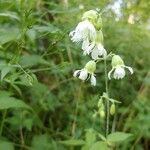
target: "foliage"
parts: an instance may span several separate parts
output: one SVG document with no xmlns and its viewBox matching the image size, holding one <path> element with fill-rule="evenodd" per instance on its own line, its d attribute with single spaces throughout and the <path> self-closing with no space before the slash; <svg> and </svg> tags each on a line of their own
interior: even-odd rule
<svg viewBox="0 0 150 150">
<path fill-rule="evenodd" d="M 116 19 L 116 14 L 109 8 L 116 1 L 95 0 L 97 1 L 87 0 L 83 1 L 79 0 L 61 0 L 63 1 L 55 0 L 0 0 L 0 7 L 0 73 L 1 82 L 0 101 L 0 149 L 17 150 L 25 149 L 26 150 L 32 149 L 37 150 L 45 149 L 46 150 L 55 150 L 80 149 L 85 150 L 89 149 L 96 150 L 100 147 L 106 150 L 106 144 L 111 145 L 118 150 L 125 150 L 130 149 L 145 150 L 149 150 L 150 126 L 150 121 L 149 117 L 150 111 L 149 96 L 150 76 L 149 72 L 150 54 L 149 11 L 149 1 L 145 0 L 139 1 L 135 0 L 129 5 L 130 1 L 124 1 L 121 5 L 122 11 L 122 15 L 120 19 Z M 116 134 L 110 133 L 109 139 L 105 139 L 104 135 L 103 120 L 94 119 L 92 116 L 97 105 L 97 100 L 104 90 L 103 65 L 99 64 L 97 74 L 99 84 L 95 87 L 91 87 L 90 84 L 82 83 L 72 77 L 74 69 L 84 65 L 88 59 L 84 59 L 80 52 L 80 46 L 71 43 L 68 36 L 69 32 L 72 30 L 84 11 L 96 8 L 99 7 L 103 12 L 103 31 L 105 44 L 105 48 L 114 52 L 118 51 L 119 55 L 123 56 L 125 63 L 131 64 L 134 69 L 134 74 L 131 79 L 130 75 L 118 83 L 114 79 L 109 85 L 111 96 L 122 102 L 120 107 L 118 103 L 115 117 L 111 117 L 112 131 L 120 131 Z M 131 13 L 135 14 L 135 19 L 133 24 L 128 23 L 128 18 Z M 119 143 L 123 141 L 123 143 L 116 146 L 115 142 Z M 126 132 L 126 134 L 121 133 Z"/>
</svg>

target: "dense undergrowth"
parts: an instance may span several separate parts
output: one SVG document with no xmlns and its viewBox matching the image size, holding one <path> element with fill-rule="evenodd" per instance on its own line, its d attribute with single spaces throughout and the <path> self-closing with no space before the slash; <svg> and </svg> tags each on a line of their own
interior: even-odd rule
<svg viewBox="0 0 150 150">
<path fill-rule="evenodd" d="M 105 130 L 103 126 L 103 120 L 99 119 L 94 120 L 92 116 L 97 105 L 97 100 L 104 90 L 103 65 L 99 64 L 96 73 L 99 84 L 94 87 L 87 83 L 85 83 L 73 78 L 73 71 L 86 63 L 89 57 L 83 58 L 81 54 L 79 45 L 72 44 L 68 36 L 69 32 L 74 28 L 77 21 L 80 18 L 83 11 L 97 7 L 105 9 L 111 2 L 99 1 L 86 0 L 81 3 L 81 1 L 37 0 L 0 0 L 0 72 L 1 70 L 0 91 L 0 150 L 24 150 L 32 149 L 35 150 L 64 150 L 69 149 L 73 150 L 80 149 L 80 146 L 68 148 L 62 141 L 74 138 L 77 139 L 85 139 L 85 133 L 91 128 L 104 134 Z M 118 150 L 149 150 L 150 128 L 150 109 L 149 96 L 150 76 L 149 72 L 150 54 L 150 30 L 146 28 L 148 24 L 147 22 L 148 18 L 147 9 L 149 4 L 143 8 L 142 1 L 138 6 L 135 1 L 129 10 L 124 3 L 123 16 L 116 22 L 115 15 L 111 10 L 107 9 L 102 13 L 103 23 L 103 30 L 105 42 L 105 48 L 114 52 L 118 52 L 134 69 L 133 77 L 129 76 L 120 81 L 112 80 L 109 85 L 111 95 L 123 103 L 118 105 L 115 117 L 111 117 L 112 130 L 128 132 L 133 134 L 132 138 L 123 142 L 115 148 Z M 127 16 L 132 12 L 137 13 L 139 10 L 141 18 L 133 24 L 127 23 Z"/>
</svg>

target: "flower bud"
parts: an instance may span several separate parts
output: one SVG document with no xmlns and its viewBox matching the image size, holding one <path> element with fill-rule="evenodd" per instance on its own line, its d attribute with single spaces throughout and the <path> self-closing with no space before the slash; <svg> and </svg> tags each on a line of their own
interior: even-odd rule
<svg viewBox="0 0 150 150">
<path fill-rule="evenodd" d="M 88 19 L 93 22 L 97 19 L 97 15 L 98 15 L 96 11 L 92 10 L 88 10 L 90 11 L 86 11 L 83 15 L 82 20 L 84 20 Z"/>
<path fill-rule="evenodd" d="M 119 55 L 114 55 L 112 58 L 112 67 L 121 66 L 119 65 L 124 65 L 124 61 L 122 59 Z"/>
<path fill-rule="evenodd" d="M 104 118 L 105 116 L 105 114 L 104 110 L 101 110 L 99 113 L 101 118 Z"/>
<path fill-rule="evenodd" d="M 90 61 L 85 65 L 85 69 L 90 73 L 94 73 L 96 69 L 96 65 L 95 61 Z"/>
<path fill-rule="evenodd" d="M 115 104 L 113 103 L 110 108 L 110 114 L 113 115 L 115 114 Z"/>
</svg>

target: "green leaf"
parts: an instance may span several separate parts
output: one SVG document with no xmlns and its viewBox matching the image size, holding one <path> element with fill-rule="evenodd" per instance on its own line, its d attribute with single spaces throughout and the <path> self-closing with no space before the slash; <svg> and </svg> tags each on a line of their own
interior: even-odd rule
<svg viewBox="0 0 150 150">
<path fill-rule="evenodd" d="M 106 141 L 106 139 L 102 134 L 98 133 L 98 136 L 104 141 Z"/>
<path fill-rule="evenodd" d="M 116 103 L 121 103 L 121 102 L 111 98 L 108 99 L 113 103 L 115 102 Z"/>
<path fill-rule="evenodd" d="M 38 135 L 34 136 L 32 143 L 32 150 L 43 150 L 41 149 L 45 150 L 49 150 L 54 148 L 50 147 L 52 146 L 50 142 L 50 140 L 48 136 L 49 135 L 43 134 L 45 135 Z"/>
<path fill-rule="evenodd" d="M 4 109 L 15 108 L 23 108 L 32 109 L 30 107 L 21 100 L 17 99 L 13 97 L 7 96 L 9 95 L 4 93 L 6 92 L 2 93 L 4 92 L 0 92 L 0 110 Z"/>
<path fill-rule="evenodd" d="M 129 133 L 118 132 L 114 132 L 116 133 L 109 134 L 107 140 L 110 142 L 115 142 L 113 143 L 117 142 L 121 142 L 124 141 L 130 137 L 131 136 L 133 135 Z"/>
<path fill-rule="evenodd" d="M 41 64 L 45 65 L 49 65 L 49 62 L 48 62 L 41 57 L 42 56 L 34 55 L 26 55 L 22 56 L 22 57 L 20 62 L 23 67 L 30 67 Z"/>
<path fill-rule="evenodd" d="M 51 24 L 46 25 L 48 26 L 41 26 L 37 25 L 33 26 L 33 29 L 37 30 L 39 32 L 44 33 L 42 32 L 51 33 L 55 33 L 59 31 L 60 31 L 60 30 Z"/>
<path fill-rule="evenodd" d="M 0 141 L 0 150 L 14 150 L 14 148 L 13 143 L 5 141 Z"/>
<path fill-rule="evenodd" d="M 11 26 L 11 27 L 0 26 L 0 34 L 1 32 L 0 37 L 0 44 L 2 45 L 8 42 L 13 41 L 14 41 L 19 38 L 20 34 L 19 33 L 19 29 L 16 27 Z"/>
<path fill-rule="evenodd" d="M 94 130 L 92 129 L 88 129 L 86 132 L 86 136 L 85 134 L 86 138 L 86 144 L 90 146 L 91 145 L 96 141 L 96 134 Z"/>
<path fill-rule="evenodd" d="M 90 150 L 108 150 L 107 145 L 107 143 L 100 141 L 95 143 L 92 145 L 92 146 Z"/>
<path fill-rule="evenodd" d="M 85 141 L 78 139 L 69 139 L 71 140 L 60 141 L 60 143 L 68 146 L 75 146 L 84 145 L 85 143 Z"/>
<path fill-rule="evenodd" d="M 14 12 L 8 12 L 10 11 L 6 12 L 0 13 L 0 17 L 7 17 L 18 20 L 19 21 L 20 20 L 16 13 Z"/>
<path fill-rule="evenodd" d="M 90 150 L 90 147 L 87 145 L 83 145 L 85 146 L 82 146 L 81 150 Z"/>
<path fill-rule="evenodd" d="M 12 68 L 8 66 L 4 67 L 1 71 L 1 79 L 2 81 L 4 77 L 9 73 Z"/>
</svg>

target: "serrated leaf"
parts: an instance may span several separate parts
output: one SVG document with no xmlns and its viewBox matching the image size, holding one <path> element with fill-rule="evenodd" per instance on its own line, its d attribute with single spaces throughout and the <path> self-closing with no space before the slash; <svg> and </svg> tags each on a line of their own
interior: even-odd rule
<svg viewBox="0 0 150 150">
<path fill-rule="evenodd" d="M 108 150 L 107 145 L 107 143 L 100 141 L 95 143 L 94 143 L 90 149 L 91 150 Z"/>
<path fill-rule="evenodd" d="M 133 135 L 129 133 L 118 132 L 113 133 L 109 134 L 107 139 L 108 141 L 114 143 L 112 142 L 116 143 L 114 142 L 120 142 L 124 141 Z"/>
<path fill-rule="evenodd" d="M 10 97 L 7 95 L 2 94 L 2 97 L 0 93 L 0 110 L 4 109 L 15 108 L 23 108 L 32 109 L 30 107 L 21 100 L 17 99 L 13 97 Z"/>
<path fill-rule="evenodd" d="M 85 143 L 85 141 L 78 139 L 69 139 L 71 140 L 60 141 L 60 143 L 68 146 L 78 146 L 86 144 Z"/>
</svg>

